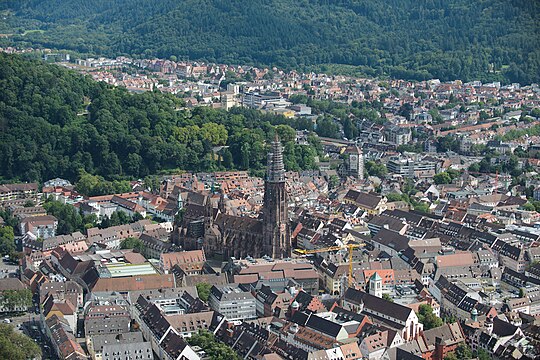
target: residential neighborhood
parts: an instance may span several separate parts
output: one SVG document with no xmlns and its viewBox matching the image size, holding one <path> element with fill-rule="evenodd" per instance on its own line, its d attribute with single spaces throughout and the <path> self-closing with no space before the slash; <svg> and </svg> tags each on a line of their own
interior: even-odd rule
<svg viewBox="0 0 540 360">
<path fill-rule="evenodd" d="M 310 126 L 292 131 L 290 143 L 302 147 L 320 146 L 313 167 L 293 171 L 286 157 L 291 148 L 275 133 L 260 151 L 269 160 L 263 172 L 235 169 L 224 171 L 163 171 L 143 179 L 122 180 L 128 185 L 91 193 L 79 182 L 56 178 L 38 183 L 10 181 L 0 185 L 0 250 L 4 257 L 0 269 L 0 313 L 5 323 L 35 339 L 45 358 L 109 360 L 128 359 L 192 360 L 216 358 L 215 348 L 235 359 L 271 360 L 278 359 L 412 359 L 439 360 L 460 358 L 468 351 L 483 359 L 540 359 L 540 86 L 530 85 L 430 80 L 417 82 L 332 75 L 190 61 L 120 57 L 75 59 L 56 55 L 57 64 L 134 93 L 159 91 L 182 99 L 181 112 L 203 107 L 229 110 L 241 106 L 277 116 L 285 124 L 304 121 Z M 209 162 L 222 162 L 224 145 L 203 144 L 213 152 Z M 26 50 L 5 47 L 2 52 L 23 54 Z"/>
</svg>

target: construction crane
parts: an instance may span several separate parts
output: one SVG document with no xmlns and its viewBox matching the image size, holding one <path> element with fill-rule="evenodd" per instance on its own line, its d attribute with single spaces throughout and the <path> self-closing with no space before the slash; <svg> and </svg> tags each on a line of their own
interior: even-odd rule
<svg viewBox="0 0 540 360">
<path fill-rule="evenodd" d="M 348 260 L 349 269 L 348 274 L 348 284 L 350 288 L 352 286 L 353 278 L 353 263 L 352 259 L 353 255 L 353 250 L 356 248 L 360 248 L 365 246 L 367 244 L 348 244 L 346 245 L 329 247 L 325 248 L 311 250 L 295 249 L 295 252 L 306 255 L 309 254 L 321 253 L 322 252 L 337 251 L 345 249 L 348 249 L 349 253 Z"/>
</svg>

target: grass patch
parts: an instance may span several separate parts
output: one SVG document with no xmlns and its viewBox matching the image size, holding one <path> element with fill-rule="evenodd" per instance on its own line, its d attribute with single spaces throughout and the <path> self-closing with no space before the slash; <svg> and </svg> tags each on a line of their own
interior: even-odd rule
<svg viewBox="0 0 540 360">
<path fill-rule="evenodd" d="M 44 30 L 34 29 L 32 30 L 25 30 L 21 35 L 21 36 L 25 36 L 33 33 L 42 33 L 46 32 Z"/>
</svg>

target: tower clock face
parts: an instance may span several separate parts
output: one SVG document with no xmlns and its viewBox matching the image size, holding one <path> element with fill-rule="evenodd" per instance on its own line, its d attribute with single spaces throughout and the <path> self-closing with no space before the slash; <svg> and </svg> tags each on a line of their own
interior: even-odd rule
<svg viewBox="0 0 540 360">
<path fill-rule="evenodd" d="M 350 158 L 350 166 L 352 169 L 356 169 L 357 168 L 357 164 L 358 160 L 357 155 L 351 155 Z"/>
</svg>

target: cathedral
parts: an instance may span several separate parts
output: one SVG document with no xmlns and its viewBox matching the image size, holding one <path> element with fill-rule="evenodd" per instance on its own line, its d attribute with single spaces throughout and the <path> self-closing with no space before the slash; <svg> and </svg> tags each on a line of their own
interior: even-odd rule
<svg viewBox="0 0 540 360">
<path fill-rule="evenodd" d="M 288 198 L 285 185 L 285 171 L 283 161 L 283 150 L 277 135 L 272 144 L 272 149 L 268 156 L 268 163 L 264 189 L 264 197 L 262 214 L 257 218 L 235 216 L 226 213 L 224 196 L 222 192 L 217 209 L 213 205 L 210 196 L 205 196 L 199 204 L 187 204 L 183 223 L 177 231 L 175 240 L 186 250 L 198 249 L 203 248 L 207 257 L 217 256 L 227 260 L 229 257 L 242 258 L 249 256 L 256 258 L 267 256 L 274 258 L 285 258 L 291 256 L 291 245 L 290 226 L 288 216 Z"/>
</svg>

